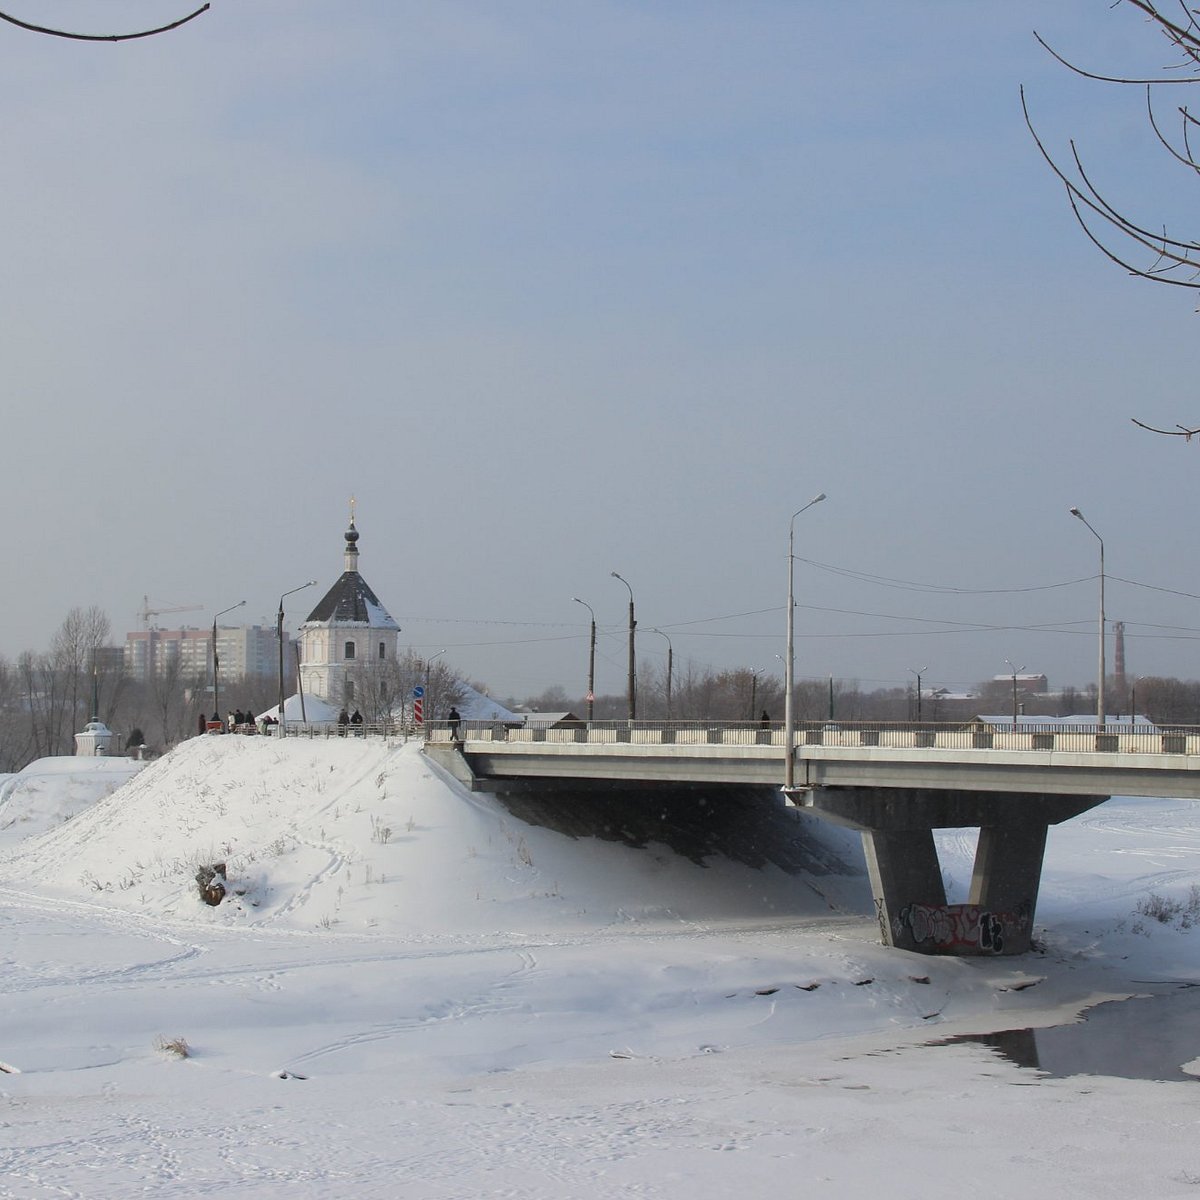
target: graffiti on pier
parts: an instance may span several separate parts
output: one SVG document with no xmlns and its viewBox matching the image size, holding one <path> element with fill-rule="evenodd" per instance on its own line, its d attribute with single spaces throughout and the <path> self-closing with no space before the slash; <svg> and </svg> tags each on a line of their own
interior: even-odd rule
<svg viewBox="0 0 1200 1200">
<path fill-rule="evenodd" d="M 1014 912 L 996 913 L 978 905 L 964 904 L 933 905 L 914 903 L 904 907 L 896 919 L 893 931 L 893 944 L 901 944 L 909 938 L 919 947 L 952 950 L 970 949 L 985 954 L 1002 954 L 1008 940 L 1027 941 L 1031 923 L 1031 905 L 1024 903 Z"/>
</svg>

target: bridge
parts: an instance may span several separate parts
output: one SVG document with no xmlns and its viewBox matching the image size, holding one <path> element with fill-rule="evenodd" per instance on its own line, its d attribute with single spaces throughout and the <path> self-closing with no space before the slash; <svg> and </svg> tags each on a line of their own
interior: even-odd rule
<svg viewBox="0 0 1200 1200">
<path fill-rule="evenodd" d="M 861 833 L 883 943 L 921 953 L 1014 954 L 1029 950 L 1048 827 L 1094 807 L 1115 794 L 1200 799 L 1200 729 L 1081 725 L 893 725 L 819 722 L 799 725 L 792 742 L 795 786 L 784 793 L 785 802 Z M 562 727 L 462 722 L 456 732 L 443 722 L 426 729 L 426 752 L 471 787 L 495 790 L 517 782 L 565 787 L 585 781 L 615 787 L 689 784 L 712 789 L 735 785 L 781 788 L 788 749 L 782 729 L 741 723 L 639 721 L 578 724 Z M 979 828 L 976 856 L 967 904 L 948 904 L 933 836 L 934 828 Z"/>
</svg>

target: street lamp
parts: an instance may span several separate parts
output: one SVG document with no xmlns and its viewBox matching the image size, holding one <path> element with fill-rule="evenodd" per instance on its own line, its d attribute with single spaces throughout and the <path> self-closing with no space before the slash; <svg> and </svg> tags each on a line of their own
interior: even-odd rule
<svg viewBox="0 0 1200 1200">
<path fill-rule="evenodd" d="M 1105 727 L 1106 711 L 1105 682 L 1106 669 L 1105 656 L 1105 578 L 1104 541 L 1086 519 L 1078 507 L 1073 507 L 1068 511 L 1085 525 L 1098 540 L 1100 548 L 1099 595 L 1099 652 L 1097 710 L 1098 730 L 1103 731 Z"/>
<path fill-rule="evenodd" d="M 432 663 L 439 657 L 445 653 L 445 647 L 437 651 L 425 662 L 424 675 L 424 707 L 428 710 L 430 715 L 432 715 L 432 710 L 430 690 L 430 680 Z"/>
<path fill-rule="evenodd" d="M 822 492 L 793 514 L 789 525 L 788 568 L 787 633 L 785 665 L 785 708 L 784 727 L 785 763 L 785 788 L 792 789 L 794 782 L 794 583 L 794 528 L 795 518 L 812 506 L 826 499 L 826 494 Z"/>
<path fill-rule="evenodd" d="M 922 720 L 922 674 L 929 669 L 926 665 L 921 668 L 917 669 L 908 668 L 910 672 L 916 676 L 916 696 L 917 700 L 916 709 L 916 719 L 919 724 Z"/>
<path fill-rule="evenodd" d="M 587 602 L 577 597 L 572 597 L 573 601 L 579 603 L 588 609 L 591 618 L 588 669 L 587 698 L 587 721 L 589 728 L 593 722 L 594 700 L 594 681 L 596 638 L 596 622 L 594 610 Z"/>
<path fill-rule="evenodd" d="M 1137 714 L 1136 703 L 1136 694 L 1137 684 L 1147 677 L 1143 676 L 1135 677 L 1130 687 L 1130 697 L 1129 701 L 1131 725 L 1131 732 L 1135 731 Z"/>
<path fill-rule="evenodd" d="M 245 605 L 247 601 L 243 600 L 214 615 L 212 629 L 213 688 L 214 696 L 214 714 L 216 720 L 221 721 L 219 701 L 219 659 L 217 647 L 217 619 L 225 614 Z"/>
<path fill-rule="evenodd" d="M 284 683 L 284 634 L 283 630 L 284 614 L 283 601 L 285 597 L 315 584 L 317 580 L 311 580 L 299 586 L 283 593 L 280 597 L 277 616 L 278 662 L 278 700 L 280 735 L 284 735 L 286 723 L 284 709 L 285 704 Z"/>
<path fill-rule="evenodd" d="M 751 683 L 750 714 L 749 719 L 754 722 L 757 707 L 756 698 L 758 676 L 764 672 L 765 668 L 759 668 L 757 669 L 751 669 Z"/>
<path fill-rule="evenodd" d="M 666 640 L 668 645 L 667 662 L 666 691 L 666 718 L 668 722 L 672 719 L 672 683 L 673 661 L 673 648 L 670 637 L 660 629 L 656 628 L 651 631 L 663 636 Z"/>
<path fill-rule="evenodd" d="M 636 625 L 633 593 L 630 584 L 617 571 L 611 571 L 611 576 L 624 583 L 629 591 L 628 636 L 628 677 L 627 682 L 628 718 L 631 723 L 636 717 L 636 684 L 635 661 L 635 633 Z"/>
<path fill-rule="evenodd" d="M 1016 731 L 1018 714 L 1018 702 L 1017 679 L 1019 672 L 1025 669 L 1024 665 L 1018 668 L 1013 665 L 1011 661 L 1006 658 L 1005 660 L 1006 664 L 1010 669 L 1012 680 L 1012 721 L 1014 733 Z"/>
</svg>

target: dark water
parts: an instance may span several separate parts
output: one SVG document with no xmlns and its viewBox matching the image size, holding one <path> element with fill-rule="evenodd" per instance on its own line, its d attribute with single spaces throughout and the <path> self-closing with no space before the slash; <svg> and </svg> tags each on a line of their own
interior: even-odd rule
<svg viewBox="0 0 1200 1200">
<path fill-rule="evenodd" d="M 1049 1077 L 1097 1075 L 1150 1080 L 1200 1082 L 1199 1078 L 1181 1071 L 1181 1065 L 1200 1058 L 1200 985 L 1152 985 L 1154 994 L 1122 1001 L 1105 1002 L 1086 1011 L 1078 1023 L 1041 1029 L 1019 1029 L 983 1035 L 963 1035 L 945 1039 L 933 1044 L 974 1044 L 987 1046 L 1018 1066 L 1033 1069 Z"/>
</svg>

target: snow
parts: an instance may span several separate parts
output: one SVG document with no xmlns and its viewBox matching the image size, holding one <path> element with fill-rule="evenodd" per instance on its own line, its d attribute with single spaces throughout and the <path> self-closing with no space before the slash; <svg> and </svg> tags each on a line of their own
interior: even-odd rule
<svg viewBox="0 0 1200 1200">
<path fill-rule="evenodd" d="M 458 685 L 464 694 L 464 698 L 457 706 L 462 718 L 471 721 L 499 721 L 509 723 L 521 724 L 524 718 L 521 714 L 517 714 L 471 686 L 460 681 Z"/>
<path fill-rule="evenodd" d="M 39 758 L 17 773 L 0 777 L 0 848 L 7 847 L 62 823 L 122 786 L 145 766 L 144 762 L 122 757 L 69 757 Z"/>
<path fill-rule="evenodd" d="M 1095 1001 L 1141 993 L 1152 981 L 1200 982 L 1195 931 L 1185 919 L 1160 924 L 1135 912 L 1152 893 L 1186 905 L 1200 879 L 1200 809 L 1186 801 L 1116 799 L 1051 831 L 1038 915 L 1041 953 L 1002 959 L 932 958 L 881 947 L 854 837 L 783 806 L 744 817 L 785 849 L 759 865 L 711 853 L 699 863 L 655 841 L 574 835 L 520 819 L 513 804 L 460 787 L 424 758 L 417 740 L 196 737 L 152 764 L 77 758 L 38 763 L 0 785 L 0 924 L 5 983 L 0 996 L 0 1197 L 162 1197 L 714 1197 L 795 1194 L 940 1198 L 963 1195 L 1166 1196 L 1194 1194 L 1200 1173 L 1193 1085 L 1091 1076 L 1045 1078 L 972 1045 L 928 1045 L 936 1037 L 1064 1022 Z M 950 829 L 938 838 L 950 893 L 967 888 L 974 834 Z M 195 869 L 223 861 L 231 893 L 214 909 L 198 899 Z"/>
<path fill-rule="evenodd" d="M 303 698 L 297 693 L 287 697 L 284 702 L 285 721 L 296 723 L 303 723 L 316 725 L 336 722 L 339 710 L 319 696 L 306 694 Z M 279 717 L 279 703 L 257 716 L 260 718 L 268 715 L 277 721 Z"/>
</svg>

